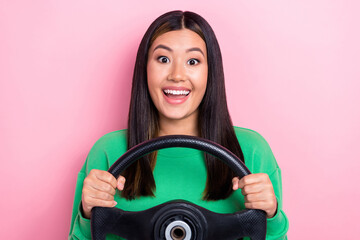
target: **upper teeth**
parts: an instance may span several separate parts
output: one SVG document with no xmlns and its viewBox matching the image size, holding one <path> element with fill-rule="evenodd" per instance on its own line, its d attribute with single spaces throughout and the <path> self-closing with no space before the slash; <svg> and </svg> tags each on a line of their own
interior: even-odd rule
<svg viewBox="0 0 360 240">
<path fill-rule="evenodd" d="M 189 94 L 190 91 L 186 90 L 172 90 L 166 89 L 163 91 L 167 94 L 178 95 L 185 95 Z"/>
</svg>

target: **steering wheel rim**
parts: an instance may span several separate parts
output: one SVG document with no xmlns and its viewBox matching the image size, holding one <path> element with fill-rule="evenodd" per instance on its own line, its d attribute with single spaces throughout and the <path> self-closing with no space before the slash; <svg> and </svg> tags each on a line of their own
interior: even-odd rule
<svg viewBox="0 0 360 240">
<path fill-rule="evenodd" d="M 251 173 L 242 161 L 233 153 L 224 147 L 209 140 L 197 137 L 184 135 L 169 135 L 152 139 L 139 144 L 133 147 L 126 152 L 107 170 L 116 178 L 129 166 L 143 156 L 160 149 L 176 147 L 181 147 L 197 149 L 212 155 L 222 161 L 232 169 L 239 178 L 241 178 Z M 105 234 L 101 231 L 96 230 L 96 226 L 104 226 L 105 219 L 102 215 L 106 214 L 111 215 L 110 220 L 107 220 L 108 224 L 113 221 L 119 221 L 117 216 L 123 216 L 127 214 L 127 218 L 131 219 L 136 222 L 134 214 L 149 211 L 144 215 L 149 214 L 155 215 L 159 212 L 172 207 L 176 208 L 181 205 L 180 209 L 191 209 L 193 215 L 200 214 L 198 219 L 203 225 L 212 224 L 205 221 L 203 214 L 213 221 L 217 221 L 216 218 L 220 215 L 224 218 L 227 217 L 229 222 L 237 221 L 244 225 L 244 219 L 251 222 L 251 224 L 255 224 L 252 230 L 249 230 L 249 226 L 244 227 L 241 231 L 245 234 L 253 234 L 241 236 L 251 236 L 253 240 L 261 239 L 265 239 L 266 231 L 266 214 L 263 210 L 247 209 L 231 214 L 219 214 L 211 212 L 194 204 L 183 201 L 180 204 L 177 199 L 168 203 L 162 204 L 144 211 L 136 212 L 130 212 L 115 208 L 94 207 L 92 211 L 91 228 L 93 239 L 105 239 Z M 214 226 L 206 230 L 211 235 L 218 234 L 212 230 Z M 207 237 L 203 239 L 219 239 L 220 238 L 210 238 L 205 234 Z M 112 233 L 109 227 L 107 225 L 108 233 Z M 147 228 L 143 231 L 152 231 Z M 150 221 L 156 221 L 153 217 Z M 155 225 L 154 229 L 160 228 Z M 96 217 L 101 220 L 95 220 Z M 232 236 L 240 236 L 238 235 L 229 235 Z M 121 224 L 125 223 L 123 220 Z M 262 228 L 259 227 L 261 224 Z M 113 229 L 115 233 L 117 232 Z M 202 239 L 202 237 L 197 238 Z"/>
<path fill-rule="evenodd" d="M 191 148 L 203 151 L 208 153 L 216 157 L 222 161 L 226 164 L 241 178 L 251 173 L 242 161 L 234 154 L 230 151 L 224 147 L 216 143 L 209 140 L 197 137 L 185 135 L 169 135 L 152 139 L 145 142 L 139 144 L 130 149 L 126 152 L 110 167 L 108 171 L 116 178 L 128 167 L 134 162 L 143 156 L 148 154 L 154 151 L 166 148 L 179 147 Z"/>
</svg>

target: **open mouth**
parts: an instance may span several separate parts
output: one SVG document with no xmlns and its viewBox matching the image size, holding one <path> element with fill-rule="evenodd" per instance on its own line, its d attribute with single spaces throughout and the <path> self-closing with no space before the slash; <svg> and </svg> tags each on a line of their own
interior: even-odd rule
<svg viewBox="0 0 360 240">
<path fill-rule="evenodd" d="M 190 94 L 190 90 L 178 90 L 164 89 L 163 91 L 166 96 L 170 98 L 183 98 L 189 95 Z"/>
</svg>

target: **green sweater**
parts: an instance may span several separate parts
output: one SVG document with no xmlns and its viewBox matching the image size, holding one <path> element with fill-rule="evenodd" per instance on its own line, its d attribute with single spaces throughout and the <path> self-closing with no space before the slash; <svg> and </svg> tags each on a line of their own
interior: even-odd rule
<svg viewBox="0 0 360 240">
<path fill-rule="evenodd" d="M 144 197 L 131 201 L 121 198 L 118 192 L 115 195 L 116 206 L 124 210 L 135 211 L 145 210 L 152 207 L 174 199 L 183 199 L 212 211 L 219 213 L 233 213 L 244 208 L 244 198 L 241 193 L 241 190 L 234 191 L 232 195 L 225 200 L 211 201 L 205 201 L 201 200 L 206 183 L 206 167 L 204 161 L 203 153 L 198 150 L 186 148 L 169 148 L 158 151 L 156 166 L 153 172 L 156 184 L 156 197 Z M 276 215 L 272 218 L 267 220 L 267 235 L 266 239 L 287 239 L 286 234 L 288 230 L 288 220 L 282 209 L 282 194 L 281 171 L 268 144 L 261 135 L 249 129 L 234 127 L 236 135 L 244 155 L 246 165 L 252 173 L 267 173 L 271 179 L 278 202 L 278 209 Z M 84 218 L 81 213 L 80 209 L 83 181 L 92 169 L 106 170 L 127 150 L 126 135 L 126 130 L 119 130 L 107 134 L 100 138 L 94 145 L 90 151 L 86 160 L 78 176 L 75 193 L 70 232 L 69 239 L 91 239 L 90 224 L 90 220 Z M 106 239 L 122 239 L 112 235 Z"/>
</svg>

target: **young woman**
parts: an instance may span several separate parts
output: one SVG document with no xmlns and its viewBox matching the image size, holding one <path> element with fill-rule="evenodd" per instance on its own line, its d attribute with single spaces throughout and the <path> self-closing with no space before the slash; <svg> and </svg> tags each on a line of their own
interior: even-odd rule
<svg viewBox="0 0 360 240">
<path fill-rule="evenodd" d="M 134 211 L 144 210 L 173 199 L 184 199 L 218 213 L 233 213 L 244 208 L 263 209 L 267 214 L 267 239 L 285 239 L 288 228 L 288 220 L 282 209 L 281 172 L 267 142 L 257 133 L 251 130 L 232 126 L 227 107 L 221 53 L 217 40 L 209 24 L 200 16 L 192 12 L 172 11 L 161 16 L 153 22 L 145 34 L 139 47 L 134 72 L 127 130 L 121 130 L 109 133 L 99 139 L 92 148 L 78 176 L 70 234 L 69 239 L 91 239 L 90 226 L 91 210 L 94 206 L 113 207 Z M 180 148 L 172 148 L 160 150 L 144 157 L 125 170 L 117 180 L 106 171 L 126 150 L 144 141 L 155 137 L 174 134 L 180 134 L 197 136 L 211 140 L 227 148 L 239 157 L 253 173 L 239 180 L 226 165 L 211 156 L 194 149 Z M 108 239 L 117 239 L 114 235 Z"/>
</svg>

